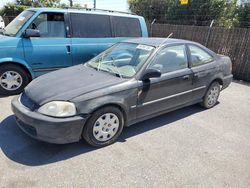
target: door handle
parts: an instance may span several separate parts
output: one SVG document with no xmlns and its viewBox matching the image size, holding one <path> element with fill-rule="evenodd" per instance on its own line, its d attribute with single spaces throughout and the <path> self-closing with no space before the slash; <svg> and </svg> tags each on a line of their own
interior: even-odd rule
<svg viewBox="0 0 250 188">
<path fill-rule="evenodd" d="M 199 74 L 197 73 L 195 73 L 194 76 L 195 79 L 199 78 Z"/>
<path fill-rule="evenodd" d="M 66 47 L 67 51 L 67 54 L 70 55 L 71 53 L 71 48 L 68 44 Z"/>
<path fill-rule="evenodd" d="M 191 77 L 188 75 L 187 75 L 183 76 L 184 81 L 185 80 L 187 80 Z"/>
</svg>

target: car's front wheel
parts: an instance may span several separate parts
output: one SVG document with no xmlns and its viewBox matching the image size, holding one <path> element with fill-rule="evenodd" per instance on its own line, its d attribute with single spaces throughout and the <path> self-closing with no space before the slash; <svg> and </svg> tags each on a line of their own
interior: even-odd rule
<svg viewBox="0 0 250 188">
<path fill-rule="evenodd" d="M 9 95 L 18 94 L 23 91 L 24 87 L 29 83 L 29 79 L 28 75 L 25 70 L 20 67 L 16 65 L 10 64 L 0 65 L 0 95 Z"/>
<path fill-rule="evenodd" d="M 124 125 L 124 119 L 123 114 L 118 108 L 111 106 L 107 106 L 109 107 L 104 107 L 94 112 L 89 119 L 84 127 L 84 129 L 82 135 L 85 140 L 91 145 L 97 147 L 101 147 L 109 145 L 115 142 L 121 133 Z"/>
<path fill-rule="evenodd" d="M 213 82 L 208 89 L 203 99 L 203 102 L 200 104 L 204 107 L 208 109 L 214 107 L 216 104 L 218 100 L 220 93 L 220 84 L 217 82 Z"/>
</svg>

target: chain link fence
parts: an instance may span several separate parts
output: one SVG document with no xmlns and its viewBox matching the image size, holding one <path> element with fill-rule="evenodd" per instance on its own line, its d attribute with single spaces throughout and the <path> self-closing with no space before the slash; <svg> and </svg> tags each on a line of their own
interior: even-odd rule
<svg viewBox="0 0 250 188">
<path fill-rule="evenodd" d="M 160 24 L 156 24 L 152 25 L 149 25 L 149 31 L 151 31 L 151 37 L 166 37 L 170 34 L 173 33 L 172 37 L 174 38 L 190 40 L 193 41 L 198 42 L 206 46 L 210 49 L 219 54 L 226 55 L 230 57 L 233 63 L 233 74 L 235 79 L 243 80 L 249 82 L 250 82 L 250 29 L 244 28 L 234 28 L 230 29 L 219 27 L 214 27 L 210 28 L 207 26 L 196 26 L 182 25 Z"/>
<path fill-rule="evenodd" d="M 234 78 L 245 81 L 250 82 L 250 29 L 246 28 L 234 28 L 230 29 L 219 27 L 212 27 L 210 31 L 208 26 L 195 26 L 185 25 L 163 24 L 152 24 L 154 25 L 147 24 L 149 29 L 151 37 L 166 37 L 170 34 L 173 33 L 172 37 L 176 38 L 189 40 L 201 43 L 217 53 L 229 56 L 233 63 L 233 70 Z M 4 16 L 5 26 L 15 18 L 15 16 L 7 16 L 9 17 Z"/>
</svg>

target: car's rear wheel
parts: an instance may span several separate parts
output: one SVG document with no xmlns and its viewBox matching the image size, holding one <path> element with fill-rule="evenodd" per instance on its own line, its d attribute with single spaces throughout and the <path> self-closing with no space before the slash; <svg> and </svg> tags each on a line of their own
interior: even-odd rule
<svg viewBox="0 0 250 188">
<path fill-rule="evenodd" d="M 18 94 L 23 91 L 24 87 L 29 83 L 29 79 L 28 75 L 25 70 L 18 66 L 11 64 L 0 65 L 0 95 L 9 95 Z"/>
<path fill-rule="evenodd" d="M 91 145 L 96 147 L 100 147 L 109 145 L 115 142 L 121 133 L 124 125 L 124 119 L 123 114 L 118 108 L 111 106 L 107 106 L 109 107 L 104 107 L 94 112 L 89 119 L 84 127 L 83 134 L 82 134 L 84 139 Z"/>
<path fill-rule="evenodd" d="M 203 99 L 203 102 L 201 104 L 203 107 L 208 109 L 214 107 L 216 104 L 218 100 L 220 93 L 220 84 L 217 82 L 213 82 L 208 89 Z"/>
</svg>

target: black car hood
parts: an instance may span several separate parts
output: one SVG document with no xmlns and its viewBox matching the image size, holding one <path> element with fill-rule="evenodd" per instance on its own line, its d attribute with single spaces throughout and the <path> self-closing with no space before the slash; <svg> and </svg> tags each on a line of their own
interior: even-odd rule
<svg viewBox="0 0 250 188">
<path fill-rule="evenodd" d="M 87 67 L 83 65 L 75 66 L 50 73 L 37 78 L 30 83 L 25 89 L 25 94 L 34 102 L 39 105 L 42 105 L 50 101 L 59 100 L 63 100 L 67 101 L 76 97 L 93 91 L 124 82 L 125 80 L 101 71 L 97 71 L 94 69 Z"/>
</svg>

